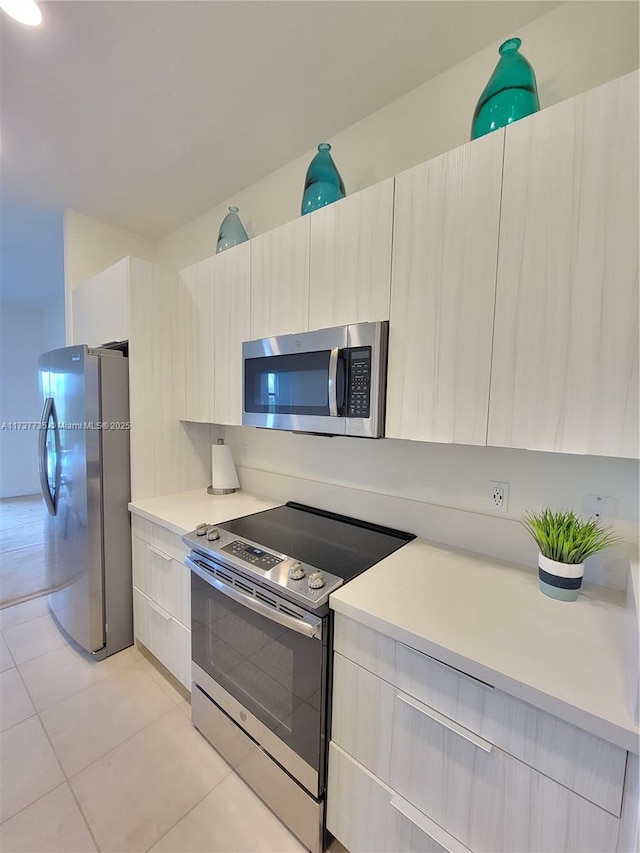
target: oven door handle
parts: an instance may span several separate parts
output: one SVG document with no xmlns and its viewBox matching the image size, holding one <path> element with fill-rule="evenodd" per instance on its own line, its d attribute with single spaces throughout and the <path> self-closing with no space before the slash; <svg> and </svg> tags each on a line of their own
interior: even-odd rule
<svg viewBox="0 0 640 853">
<path fill-rule="evenodd" d="M 304 618 L 299 619 L 290 616 L 266 604 L 218 579 L 188 556 L 184 558 L 185 564 L 198 576 L 223 594 L 265 617 L 289 629 L 313 639 L 322 639 L 322 620 L 308 613 Z"/>
</svg>

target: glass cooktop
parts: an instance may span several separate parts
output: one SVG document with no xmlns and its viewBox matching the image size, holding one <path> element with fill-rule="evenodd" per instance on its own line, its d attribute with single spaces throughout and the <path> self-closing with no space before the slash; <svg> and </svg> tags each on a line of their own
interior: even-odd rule
<svg viewBox="0 0 640 853">
<path fill-rule="evenodd" d="M 289 556 L 346 580 L 352 579 L 416 537 L 412 534 L 377 525 L 289 501 L 286 505 L 239 518 L 215 526 L 258 544 L 265 549 L 269 549 Z"/>
</svg>

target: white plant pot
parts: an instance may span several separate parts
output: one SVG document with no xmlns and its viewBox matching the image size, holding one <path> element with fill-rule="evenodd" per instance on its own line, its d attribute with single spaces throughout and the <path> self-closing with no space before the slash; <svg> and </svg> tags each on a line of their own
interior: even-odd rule
<svg viewBox="0 0 640 853">
<path fill-rule="evenodd" d="M 539 552 L 538 559 L 540 588 L 543 593 L 558 600 L 567 601 L 575 601 L 581 588 L 584 571 L 584 563 L 576 564 L 570 564 L 558 562 L 545 557 Z"/>
</svg>

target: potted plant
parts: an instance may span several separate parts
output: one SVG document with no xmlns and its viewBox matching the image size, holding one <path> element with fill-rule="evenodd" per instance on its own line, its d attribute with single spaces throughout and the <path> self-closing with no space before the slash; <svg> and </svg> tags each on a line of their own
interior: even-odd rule
<svg viewBox="0 0 640 853">
<path fill-rule="evenodd" d="M 590 556 L 619 541 L 620 537 L 616 536 L 611 529 L 602 527 L 599 520 L 592 518 L 585 520 L 570 510 L 553 511 L 546 507 L 540 512 L 527 511 L 520 521 L 536 542 L 539 549 L 538 563 L 540 589 L 547 595 L 558 600 L 572 601 L 577 599 L 584 572 L 584 561 Z"/>
</svg>

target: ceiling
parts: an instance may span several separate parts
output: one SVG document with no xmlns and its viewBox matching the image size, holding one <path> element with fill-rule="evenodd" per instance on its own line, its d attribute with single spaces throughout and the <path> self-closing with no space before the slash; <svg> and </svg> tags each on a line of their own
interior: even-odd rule
<svg viewBox="0 0 640 853">
<path fill-rule="evenodd" d="M 206 0 L 137 0 L 81 2 L 54 0 L 41 4 L 45 21 L 37 30 L 24 27 L 3 16 L 0 22 L 0 171 L 2 196 L 21 207 L 56 211 L 71 208 L 151 238 L 159 238 L 417 86 L 559 4 L 544 2 L 388 0 L 308 0 Z"/>
</svg>

